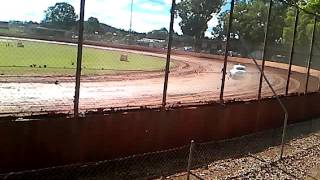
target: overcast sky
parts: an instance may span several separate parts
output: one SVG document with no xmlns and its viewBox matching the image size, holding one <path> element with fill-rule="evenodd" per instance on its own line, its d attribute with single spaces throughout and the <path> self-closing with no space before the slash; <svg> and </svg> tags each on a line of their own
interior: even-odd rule
<svg viewBox="0 0 320 180">
<path fill-rule="evenodd" d="M 164 27 L 168 28 L 169 25 L 170 15 L 171 0 L 134 0 L 133 15 L 133 30 L 140 32 L 147 32 Z M 13 20 L 30 21 L 30 20 L 40 22 L 44 16 L 44 12 L 48 7 L 53 5 L 58 2 L 67 2 L 74 6 L 77 14 L 79 14 L 80 0 L 4 0 L 0 7 L 0 20 L 5 21 Z M 100 22 L 119 28 L 128 30 L 130 21 L 130 8 L 131 0 L 86 0 L 85 19 L 92 16 L 97 17 Z M 218 23 L 215 16 L 208 24 L 209 26 L 207 34 L 209 36 L 211 29 Z M 178 23 L 181 20 L 175 19 L 175 31 L 181 33 Z"/>
</svg>

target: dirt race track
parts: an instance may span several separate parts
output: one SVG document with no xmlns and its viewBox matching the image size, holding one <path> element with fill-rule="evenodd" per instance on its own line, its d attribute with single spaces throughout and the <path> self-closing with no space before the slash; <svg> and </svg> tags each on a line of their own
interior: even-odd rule
<svg viewBox="0 0 320 180">
<path fill-rule="evenodd" d="M 152 72 L 121 72 L 110 75 L 104 75 L 92 77 L 82 76 L 80 95 L 80 107 L 82 111 L 99 108 L 137 106 L 149 105 L 154 106 L 161 104 L 163 87 L 164 75 L 164 71 L 154 71 Z M 51 111 L 58 112 L 71 112 L 73 107 L 73 101 L 75 82 L 75 77 L 52 77 L 8 76 L 2 75 L 0 78 L 0 114 L 4 115 L 26 113 L 38 113 Z M 168 90 L 168 104 L 181 103 L 189 103 L 203 101 L 213 101 L 219 99 L 223 63 L 223 59 L 211 58 L 204 58 L 188 55 L 173 54 L 172 59 L 175 65 L 170 71 Z M 240 63 L 247 65 L 247 73 L 244 79 L 232 79 L 227 76 L 225 90 L 225 99 L 255 99 L 257 95 L 260 74 L 250 59 L 238 58 L 230 57 L 228 64 L 228 73 L 234 64 Z M 288 65 L 276 63 L 267 62 L 265 72 L 271 83 L 279 94 L 284 94 L 286 83 Z M 290 92 L 304 92 L 305 86 L 305 68 L 294 66 L 290 86 Z M 314 91 L 318 90 L 319 82 L 319 71 L 312 70 L 309 82 L 309 91 Z M 166 54 L 158 53 L 136 51 L 94 46 L 88 47 L 137 53 L 165 58 Z M 263 96 L 271 96 L 272 94 L 269 88 L 264 84 L 262 92 Z M 54 84 L 57 79 L 60 84 Z M 59 43 L 57 42 L 47 42 L 50 43 Z"/>
</svg>

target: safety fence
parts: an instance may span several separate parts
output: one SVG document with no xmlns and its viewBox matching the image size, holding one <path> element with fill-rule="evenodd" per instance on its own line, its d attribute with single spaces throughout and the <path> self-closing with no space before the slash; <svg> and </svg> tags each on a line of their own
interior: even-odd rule
<svg viewBox="0 0 320 180">
<path fill-rule="evenodd" d="M 80 112 L 97 109 L 122 107 L 169 106 L 174 104 L 216 101 L 258 99 L 274 95 L 251 59 L 255 59 L 278 95 L 288 95 L 292 93 L 306 93 L 320 91 L 319 71 L 320 43 L 318 16 L 312 7 L 289 1 L 265 1 L 255 0 L 251 2 L 222 1 L 215 4 L 204 1 L 192 3 L 209 3 L 203 9 L 187 1 L 163 1 L 127 2 L 104 7 L 106 2 L 76 1 L 70 4 L 57 2 L 54 6 L 48 7 L 41 22 L 13 21 L 1 22 L 0 41 L 0 65 L 1 99 L 0 107 L 2 116 L 23 114 L 68 113 L 78 117 Z M 68 17 L 72 23 L 54 23 L 55 14 L 50 13 L 62 8 L 69 8 Z M 111 16 L 117 12 L 124 14 L 117 18 L 106 18 L 97 12 L 115 9 L 106 15 Z M 192 14 L 196 17 L 203 15 L 205 19 L 187 19 Z M 160 26 L 164 27 L 157 30 L 150 30 Z M 198 27 L 203 30 L 196 31 L 194 27 Z"/>
<path fill-rule="evenodd" d="M 318 151 L 320 147 L 318 141 L 320 137 L 319 132 L 316 127 L 312 119 L 310 122 L 302 123 L 288 127 L 288 141 L 286 144 L 286 156 L 279 158 L 280 150 L 280 146 L 275 146 L 280 140 L 281 134 L 281 130 L 274 130 L 247 137 L 239 141 L 235 144 L 231 143 L 220 147 L 219 144 L 203 143 L 196 143 L 192 140 L 190 144 L 188 167 L 186 173 L 182 175 L 188 179 L 202 179 L 211 178 L 226 179 L 267 178 L 276 179 L 281 178 L 298 179 L 309 178 L 314 179 L 315 177 L 310 173 L 312 169 L 319 164 L 317 159 L 319 155 Z M 309 163 L 313 165 L 310 166 L 304 166 Z M 221 160 L 221 156 L 226 158 Z M 230 148 L 232 152 L 228 152 Z"/>
<path fill-rule="evenodd" d="M 235 178 L 260 177 L 253 173 L 260 172 L 262 177 L 267 178 L 269 174 L 271 176 L 285 177 L 293 179 L 311 177 L 309 170 L 318 165 L 319 150 L 320 146 L 319 141 L 319 121 L 316 119 L 288 126 L 288 140 L 285 146 L 285 156 L 280 158 L 281 129 L 276 129 L 225 141 L 200 143 L 192 140 L 190 144 L 169 150 L 140 154 L 124 158 L 105 161 L 69 165 L 36 170 L 30 171 L 16 172 L 5 174 L 0 174 L 0 179 L 164 179 L 195 179 L 216 178 L 220 179 Z M 277 169 L 277 172 L 270 172 L 270 167 Z M 303 159 L 307 157 L 311 157 L 311 159 Z"/>
<path fill-rule="evenodd" d="M 254 0 L 249 2 L 232 0 L 215 4 L 205 1 L 193 2 L 209 4 L 192 4 L 192 1 L 160 1 L 150 0 L 146 3 L 131 1 L 117 6 L 111 3 L 99 4 L 92 1 L 79 0 L 73 2 L 75 7 L 67 3 L 57 3 L 46 10 L 43 22 L 22 22 L 18 21 L 0 22 L 0 111 L 0 116 L 66 113 L 77 119 L 90 111 L 102 112 L 106 109 L 112 111 L 117 108 L 156 107 L 164 109 L 176 104 L 220 101 L 258 99 L 269 97 L 287 96 L 294 93 L 306 94 L 320 91 L 320 39 L 319 12 L 313 12 L 314 8 L 291 1 L 266 1 Z M 72 177 L 126 179 L 141 177 L 158 177 L 188 169 L 188 176 L 195 173 L 190 170 L 196 166 L 217 160 L 215 155 L 224 152 L 216 142 L 201 144 L 194 144 L 170 150 L 134 156 L 116 160 L 86 164 L 75 165 L 3 175 L 4 179 L 46 178 L 67 179 Z M 55 24 L 53 12 L 65 8 L 70 10 L 68 23 Z M 107 18 L 115 27 L 102 23 L 106 21 L 105 15 L 94 13 L 108 10 Z M 158 23 L 166 27 L 153 30 L 145 28 Z M 281 140 L 284 147 L 286 124 L 285 120 Z M 125 28 L 120 22 L 129 22 L 129 28 Z M 116 19 L 111 15 L 122 12 Z M 267 142 L 263 146 L 271 146 Z M 241 149 L 240 155 L 246 149 Z"/>
</svg>

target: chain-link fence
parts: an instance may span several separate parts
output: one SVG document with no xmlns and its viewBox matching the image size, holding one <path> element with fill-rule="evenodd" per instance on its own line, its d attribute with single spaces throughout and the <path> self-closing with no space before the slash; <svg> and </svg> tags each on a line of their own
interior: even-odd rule
<svg viewBox="0 0 320 180">
<path fill-rule="evenodd" d="M 27 21 L 31 16 L 27 17 L 24 21 L 4 16 L 7 21 L 1 21 L 0 63 L 1 98 L 1 114 L 41 113 L 56 112 L 72 113 L 75 109 L 76 117 L 79 111 L 84 112 L 88 110 L 121 107 L 163 106 L 172 104 L 191 103 L 238 99 L 243 100 L 275 96 L 252 59 L 256 59 L 258 64 L 277 94 L 284 95 L 291 93 L 300 93 L 315 92 L 319 90 L 318 44 L 319 30 L 318 16 L 311 8 L 285 1 L 231 1 L 203 2 L 147 0 L 145 1 L 129 1 L 113 4 L 108 2 L 84 1 L 81 6 L 79 1 L 60 3 L 55 1 L 50 4 L 34 2 L 45 11 L 37 16 L 41 21 Z M 8 10 L 15 7 L 8 3 Z"/>
<path fill-rule="evenodd" d="M 276 129 L 225 141 L 216 141 L 201 143 L 192 140 L 190 144 L 169 150 L 140 154 L 124 158 L 90 163 L 76 164 L 29 171 L 8 173 L 0 175 L 0 179 L 165 179 L 221 179 L 238 178 L 242 179 L 248 177 L 281 178 L 297 179 L 307 177 L 313 177 L 309 170 L 320 165 L 318 159 L 320 155 L 319 150 L 320 146 L 319 141 L 320 136 L 319 132 L 320 128 L 318 120 L 314 119 L 307 122 L 300 123 L 288 126 L 287 141 L 285 147 L 285 154 L 283 158 L 280 158 L 281 129 Z"/>
<path fill-rule="evenodd" d="M 276 129 L 223 142 L 217 142 L 199 143 L 191 142 L 189 157 L 191 157 L 189 164 L 190 169 L 184 174 L 176 175 L 187 179 L 240 179 L 255 178 L 286 179 L 317 178 L 312 173 L 312 168 L 319 166 L 319 149 L 320 145 L 318 141 L 320 137 L 319 134 L 319 124 L 315 119 L 311 121 L 289 126 L 287 136 L 288 140 L 285 146 L 285 156 L 280 158 L 281 129 Z M 171 178 L 175 180 L 180 178 Z"/>
<path fill-rule="evenodd" d="M 77 0 L 63 3 L 54 1 L 49 4 L 37 2 L 33 5 L 38 7 L 43 14 L 35 21 L 28 21 L 31 17 L 21 17 L 33 12 L 15 11 L 15 5 L 9 3 L 3 7 L 7 8 L 6 14 L 12 12 L 21 13 L 20 17 L 5 17 L 0 23 L 0 95 L 0 116 L 61 113 L 73 114 L 76 119 L 80 112 L 94 110 L 103 111 L 107 109 L 137 107 L 143 109 L 148 106 L 167 107 L 173 104 L 234 100 L 260 99 L 264 97 L 302 93 L 320 92 L 319 16 L 312 6 L 297 4 L 290 1 L 262 1 L 258 0 L 248 1 L 189 1 L 135 0 L 118 2 Z M 93 177 L 129 179 L 139 177 L 165 176 L 169 172 L 186 168 L 189 155 L 189 145 L 176 149 L 117 160 L 83 165 L 76 165 L 29 172 L 7 174 L 2 178 L 30 178 L 50 175 L 53 179 Z M 246 149 L 228 154 L 216 142 L 201 144 L 195 142 L 192 163 L 199 165 L 218 160 L 219 158 L 243 153 Z M 71 175 L 61 177 L 56 171 L 64 172 Z M 264 142 L 261 146 L 268 147 L 271 142 Z M 272 141 L 281 142 L 280 138 Z M 276 137 L 281 137 L 278 131 Z"/>
<path fill-rule="evenodd" d="M 188 150 L 189 146 L 181 146 L 183 147 L 156 152 L 141 154 L 119 159 L 104 161 L 89 163 L 77 164 L 50 168 L 16 173 L 11 173 L 0 175 L 0 179 L 137 179 L 141 178 L 146 179 L 155 178 L 163 176 L 164 177 L 173 173 L 185 170 L 187 166 Z"/>
<path fill-rule="evenodd" d="M 78 25 L 69 23 L 66 27 L 56 23 L 50 23 L 54 17 L 48 14 L 44 17 L 42 22 L 36 21 L 27 21 L 29 17 L 24 17 L 26 12 L 32 10 L 32 8 L 22 11 L 18 11 L 15 2 L 7 2 L 2 5 L 0 19 L 5 21 L 0 21 L 0 91 L 1 95 L 0 112 L 3 116 L 35 113 L 46 114 L 54 112 L 73 113 L 74 88 L 73 84 L 75 80 L 77 49 L 75 43 L 79 40 L 75 34 Z M 52 4 L 48 4 L 34 1 L 33 3 L 18 2 L 19 6 L 24 6 L 28 7 L 30 3 L 37 7 L 50 9 Z M 59 7 L 64 4 L 57 1 L 51 1 Z M 70 18 L 77 18 L 75 14 L 70 13 Z M 81 1 L 74 1 L 73 5 L 78 5 Z M 37 14 L 28 16 L 37 18 Z M 78 11 L 70 5 L 71 10 Z M 41 13 L 46 9 L 42 9 Z"/>
</svg>

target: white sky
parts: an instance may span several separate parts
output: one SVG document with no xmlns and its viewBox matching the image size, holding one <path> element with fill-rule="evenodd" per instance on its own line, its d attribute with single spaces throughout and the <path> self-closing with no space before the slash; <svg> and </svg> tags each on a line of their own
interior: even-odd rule
<svg viewBox="0 0 320 180">
<path fill-rule="evenodd" d="M 133 30 L 140 32 L 146 32 L 164 27 L 168 28 L 169 25 L 170 15 L 171 0 L 134 0 L 133 25 Z M 50 6 L 54 5 L 55 3 L 64 1 L 69 3 L 75 7 L 77 15 L 79 14 L 80 0 L 9 0 L 3 0 L 0 7 L 0 20 L 3 21 L 15 20 L 26 21 L 30 21 L 30 20 L 39 22 L 43 19 L 45 10 Z M 130 8 L 131 0 L 86 0 L 85 18 L 92 16 L 97 17 L 100 22 L 119 28 L 125 29 L 129 29 L 130 15 Z M 212 27 L 218 23 L 215 15 L 214 18 L 208 23 L 209 29 L 211 32 Z M 175 32 L 182 33 L 178 24 L 180 20 L 176 18 L 175 23 Z M 210 35 L 209 31 L 205 34 Z"/>
</svg>

